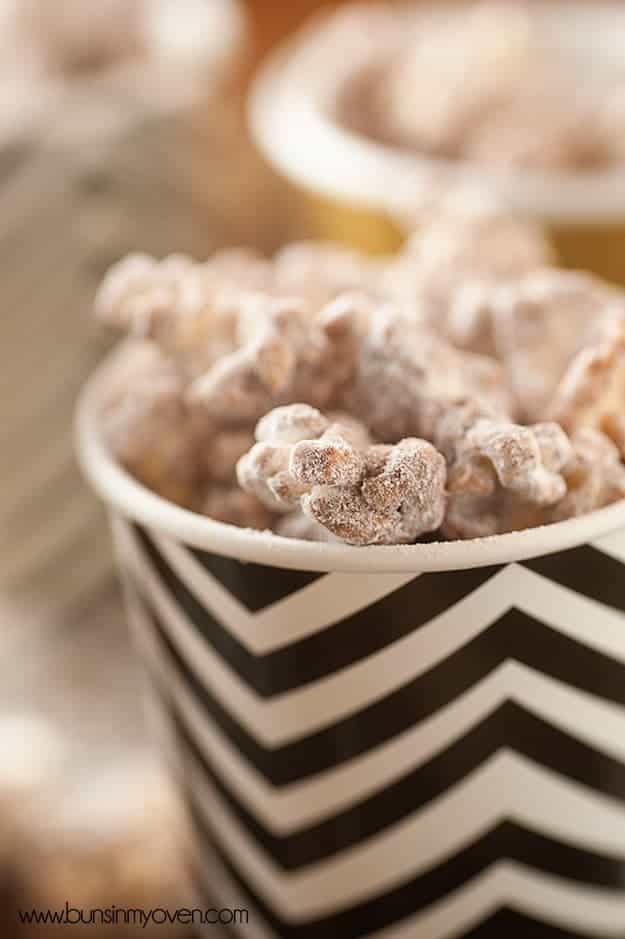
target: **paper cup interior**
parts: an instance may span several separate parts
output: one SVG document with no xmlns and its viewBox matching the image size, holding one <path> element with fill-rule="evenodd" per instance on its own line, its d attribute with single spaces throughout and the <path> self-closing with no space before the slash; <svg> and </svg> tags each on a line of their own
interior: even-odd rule
<svg viewBox="0 0 625 939">
<path fill-rule="evenodd" d="M 433 185 L 462 185 L 485 186 L 512 209 L 555 223 L 582 223 L 622 221 L 625 216 L 625 169 L 557 173 L 497 170 L 466 162 L 431 159 L 400 150 L 358 134 L 341 125 L 332 112 L 332 101 L 345 80 L 359 67 L 352 55 L 324 70 L 322 52 L 326 32 L 332 29 L 332 18 L 319 21 L 305 33 L 273 55 L 259 75 L 249 101 L 249 122 L 257 144 L 268 161 L 295 184 L 325 197 L 392 214 L 401 213 Z M 595 63 L 620 65 L 625 44 L 625 7 L 615 2 L 587 3 L 562 1 L 535 5 L 546 32 L 566 52 L 580 61 L 580 68 L 591 69 Z M 310 67 L 317 46 L 319 67 Z"/>
<path fill-rule="evenodd" d="M 78 405 L 76 424 L 76 444 L 82 468 L 96 491 L 114 512 L 188 545 L 228 557 L 271 566 L 309 571 L 378 572 L 419 572 L 466 569 L 532 558 L 587 543 L 625 527 L 625 500 L 579 518 L 518 532 L 470 541 L 439 542 L 413 545 L 356 547 L 339 544 L 322 544 L 280 537 L 270 532 L 257 532 L 218 522 L 179 507 L 163 499 L 132 478 L 112 457 L 100 433 L 99 416 L 120 367 L 120 353 L 114 353 L 98 370 L 84 389 Z"/>
</svg>

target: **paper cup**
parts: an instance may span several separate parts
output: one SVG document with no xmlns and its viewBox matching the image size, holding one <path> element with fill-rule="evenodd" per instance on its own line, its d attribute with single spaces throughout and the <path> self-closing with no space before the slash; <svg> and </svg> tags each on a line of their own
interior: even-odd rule
<svg viewBox="0 0 625 939">
<path fill-rule="evenodd" d="M 347 129 L 332 115 L 337 89 L 376 53 L 375 28 L 355 42 L 346 50 L 337 38 L 342 25 L 331 17 L 317 19 L 303 34 L 274 54 L 260 73 L 250 97 L 249 118 L 256 143 L 268 161 L 297 188 L 312 234 L 375 252 L 394 252 L 405 237 L 400 219 L 432 188 L 467 184 L 491 191 L 513 210 L 537 219 L 547 226 L 564 265 L 591 270 L 618 282 L 625 282 L 625 168 L 585 173 L 507 172 L 464 162 L 429 159 L 386 145 Z M 536 13 L 543 21 L 545 30 L 592 69 L 594 63 L 616 62 L 625 41 L 625 8 L 619 3 L 564 2 L 536 4 Z M 414 19 L 414 9 L 401 13 L 402 8 L 386 14 L 390 24 L 406 15 Z"/>
<path fill-rule="evenodd" d="M 167 719 L 166 749 L 176 751 L 175 770 L 194 823 L 196 884 L 213 907 L 216 891 L 223 908 L 250 910 L 242 935 L 291 939 L 373 936 L 442 939 L 454 937 L 623 936 L 625 909 L 625 503 L 552 526 L 473 542 L 361 548 L 294 541 L 216 523 L 167 503 L 135 482 L 111 459 L 99 435 L 98 416 L 111 366 L 92 379 L 81 400 L 77 425 L 79 454 L 86 474 L 109 508 L 135 636 Z"/>
</svg>

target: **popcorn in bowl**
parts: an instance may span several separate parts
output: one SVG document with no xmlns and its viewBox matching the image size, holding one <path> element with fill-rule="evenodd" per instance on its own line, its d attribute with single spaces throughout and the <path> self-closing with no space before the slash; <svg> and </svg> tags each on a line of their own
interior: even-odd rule
<svg viewBox="0 0 625 939">
<path fill-rule="evenodd" d="M 620 65 L 598 51 L 606 42 L 589 31 L 585 56 L 578 40 L 561 22 L 571 15 L 568 6 L 547 5 L 484 0 L 473 4 L 417 4 L 400 12 L 370 5 L 355 13 L 350 26 L 354 37 L 369 23 L 386 18 L 384 29 L 379 29 L 380 41 L 347 75 L 335 100 L 335 112 L 342 124 L 372 139 L 428 158 L 463 161 L 504 171 L 581 172 L 622 164 L 623 86 Z M 326 27 L 330 36 L 344 33 L 347 25 L 338 17 Z"/>
<path fill-rule="evenodd" d="M 356 545 L 409 544 L 423 538 L 470 539 L 553 523 L 611 504 L 625 495 L 622 342 L 625 296 L 614 287 L 582 273 L 559 270 L 549 264 L 549 246 L 541 231 L 494 208 L 480 212 L 477 229 L 512 232 L 519 262 L 502 266 L 500 239 L 483 236 L 476 251 L 468 250 L 469 217 L 446 206 L 431 214 L 399 258 L 372 261 L 348 250 L 324 244 L 293 245 L 270 261 L 242 251 L 223 253 L 202 264 L 178 256 L 159 262 L 140 256 L 123 261 L 107 276 L 95 303 L 98 320 L 128 334 L 123 374 L 109 393 L 100 423 L 112 455 L 139 481 L 170 501 L 223 522 L 309 540 L 330 540 Z M 450 328 L 449 311 L 465 292 L 481 285 L 481 337 L 475 343 Z M 453 244 L 450 269 L 416 244 L 430 244 L 444 230 Z M 431 294 L 405 285 L 421 285 L 438 274 L 446 287 L 436 295 L 441 315 L 432 315 Z"/>
</svg>

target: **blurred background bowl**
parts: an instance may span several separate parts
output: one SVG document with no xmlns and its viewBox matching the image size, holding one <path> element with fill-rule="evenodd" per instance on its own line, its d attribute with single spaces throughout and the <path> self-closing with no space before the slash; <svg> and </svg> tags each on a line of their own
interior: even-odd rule
<svg viewBox="0 0 625 939">
<path fill-rule="evenodd" d="M 337 25 L 332 15 L 318 16 L 295 38 L 273 53 L 259 75 L 250 98 L 249 115 L 253 135 L 264 156 L 293 186 L 311 233 L 323 238 L 339 240 L 373 252 L 392 252 L 400 245 L 404 235 L 401 219 L 411 206 L 416 206 L 432 188 L 470 186 L 486 190 L 512 209 L 546 223 L 563 264 L 573 268 L 586 268 L 618 282 L 625 281 L 625 166 L 596 171 L 566 172 L 503 170 L 460 161 L 433 159 L 385 144 L 345 127 L 334 114 L 334 104 L 347 81 L 369 62 L 380 42 L 375 30 L 364 32 L 347 48 L 336 41 Z M 574 56 L 582 70 L 619 64 L 620 50 L 625 47 L 625 6 L 614 2 L 570 2 L 562 1 L 534 5 L 539 29 L 568 56 Z M 414 21 L 419 12 L 413 5 L 386 16 L 396 22 L 388 31 L 401 36 L 402 17 Z M 358 6 L 349 15 L 358 17 Z"/>
</svg>

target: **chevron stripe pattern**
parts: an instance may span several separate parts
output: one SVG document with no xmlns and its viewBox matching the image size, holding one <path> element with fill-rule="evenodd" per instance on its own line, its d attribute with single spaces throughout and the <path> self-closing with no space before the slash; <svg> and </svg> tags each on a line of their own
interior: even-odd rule
<svg viewBox="0 0 625 939">
<path fill-rule="evenodd" d="M 536 560 L 468 571 L 422 574 L 311 574 L 242 563 L 197 551 L 117 518 L 113 527 L 134 635 L 149 676 L 165 750 L 183 792 L 197 834 L 194 870 L 197 890 L 251 910 L 244 934 L 254 939 L 504 939 L 617 939 L 625 930 L 625 533 Z"/>
</svg>

